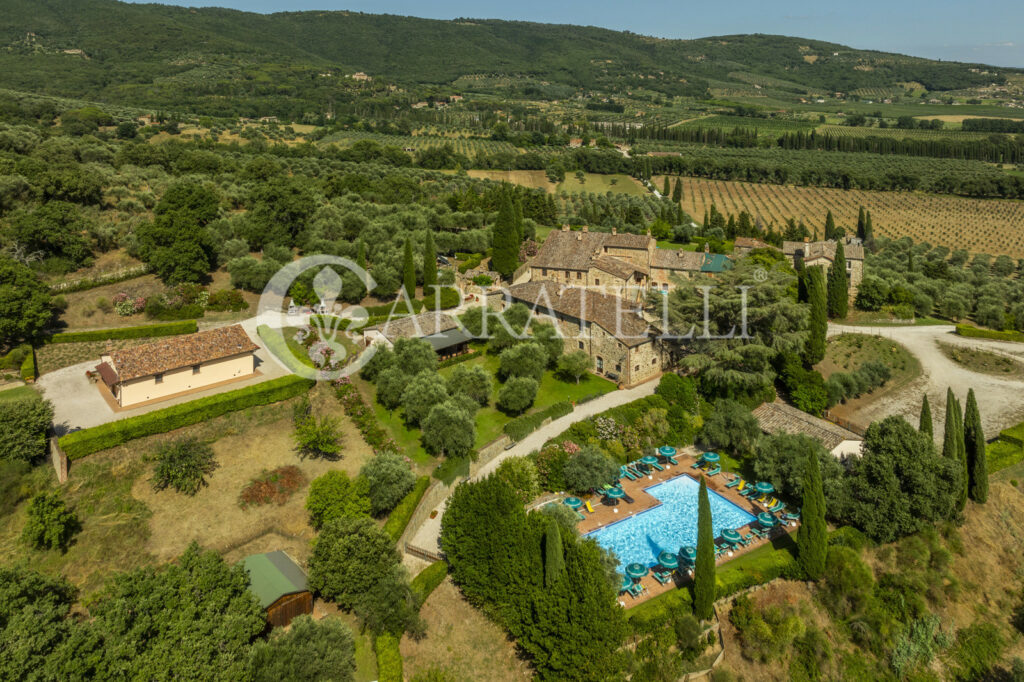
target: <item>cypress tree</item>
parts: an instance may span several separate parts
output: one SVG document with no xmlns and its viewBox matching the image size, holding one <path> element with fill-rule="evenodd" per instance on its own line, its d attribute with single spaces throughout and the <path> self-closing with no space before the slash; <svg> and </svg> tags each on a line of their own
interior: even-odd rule
<svg viewBox="0 0 1024 682">
<path fill-rule="evenodd" d="M 403 276 L 403 287 L 410 300 L 415 298 L 416 276 L 415 268 L 413 260 L 413 255 L 411 239 L 407 238 L 405 242 L 404 251 Z"/>
<path fill-rule="evenodd" d="M 988 493 L 988 480 L 985 441 L 980 414 L 973 389 L 972 387 L 968 393 L 964 425 L 964 433 L 968 479 L 968 492 L 970 499 L 978 503 L 986 503 Z"/>
<path fill-rule="evenodd" d="M 962 482 L 962 486 L 959 492 L 957 504 L 958 511 L 962 511 L 965 507 L 968 496 L 969 475 L 967 467 L 967 463 L 966 448 L 964 434 L 964 420 L 962 407 L 958 399 L 954 397 L 954 412 L 953 416 L 955 421 L 954 444 L 956 452 L 956 459 L 960 464 L 960 469 Z"/>
<path fill-rule="evenodd" d="M 871 214 L 868 210 L 865 217 L 864 240 L 864 244 L 866 248 L 873 248 L 873 228 Z"/>
<path fill-rule="evenodd" d="M 427 291 L 429 287 L 437 286 L 437 257 L 436 250 L 432 233 L 428 230 L 425 238 L 422 258 L 423 274 L 424 295 L 428 295 Z"/>
<path fill-rule="evenodd" d="M 709 227 L 709 217 L 707 209 L 706 211 L 705 209 L 704 216 L 702 227 L 706 229 Z"/>
<path fill-rule="evenodd" d="M 516 255 L 518 259 L 518 246 L 523 241 L 524 235 L 523 217 L 524 219 L 522 201 L 518 197 L 513 200 L 514 218 L 516 250 Z"/>
<path fill-rule="evenodd" d="M 365 242 L 360 238 L 357 243 L 357 257 L 356 261 L 358 266 L 365 272 L 367 269 Z M 361 294 L 360 298 L 364 297 L 367 293 L 367 279 L 361 279 L 360 281 L 362 294 Z M 366 276 L 368 278 L 368 272 Z"/>
<path fill-rule="evenodd" d="M 846 317 L 848 310 L 849 295 L 846 268 L 845 250 L 842 241 L 838 241 L 834 259 L 828 273 L 827 291 L 829 317 L 842 319 Z"/>
<path fill-rule="evenodd" d="M 669 180 L 668 176 L 665 176 L 663 185 L 663 189 L 661 193 L 663 198 L 667 199 L 670 195 L 670 187 Z"/>
<path fill-rule="evenodd" d="M 827 303 L 822 271 L 820 265 L 806 269 L 808 301 L 810 305 L 809 324 L 809 334 L 805 348 L 805 360 L 810 366 L 819 362 L 824 358 L 827 332 Z"/>
<path fill-rule="evenodd" d="M 927 435 L 930 439 L 934 439 L 933 424 L 929 401 L 927 395 L 924 395 L 920 414 L 919 425 L 919 432 Z"/>
<path fill-rule="evenodd" d="M 825 506 L 819 460 L 813 451 L 808 454 L 803 479 L 803 496 L 800 526 L 797 539 L 799 562 L 808 578 L 818 581 L 824 573 L 827 553 L 827 539 L 828 533 L 825 518 Z"/>
<path fill-rule="evenodd" d="M 947 387 L 946 404 L 944 426 L 944 435 L 942 451 L 942 456 L 953 460 L 958 458 L 958 447 L 956 442 L 957 434 L 956 426 L 957 418 L 955 411 L 955 398 L 951 389 Z"/>
<path fill-rule="evenodd" d="M 558 523 L 552 518 L 548 523 L 544 537 L 544 585 L 549 588 L 554 585 L 564 572 L 565 567 L 562 540 Z"/>
<path fill-rule="evenodd" d="M 683 199 L 682 186 L 681 179 L 677 179 L 674 186 L 673 191 L 672 198 L 673 202 L 678 203 Z"/>
<path fill-rule="evenodd" d="M 833 215 L 830 209 L 829 209 L 826 216 L 824 228 L 824 238 L 827 240 L 835 239 L 836 237 L 835 233 L 836 229 Z"/>
<path fill-rule="evenodd" d="M 492 229 L 492 252 L 491 267 L 505 278 L 510 278 L 518 264 L 518 240 L 516 242 L 514 210 L 510 199 L 506 193 L 501 199 L 497 218 Z"/>
<path fill-rule="evenodd" d="M 708 495 L 706 478 L 702 475 L 700 483 L 698 502 L 698 528 L 697 551 L 695 562 L 694 585 L 694 613 L 699 620 L 707 620 L 712 616 L 716 589 L 714 545 L 714 537 L 709 499 Z"/>
<path fill-rule="evenodd" d="M 862 205 L 859 210 L 857 225 L 857 237 L 863 241 L 865 238 L 865 210 Z"/>
</svg>

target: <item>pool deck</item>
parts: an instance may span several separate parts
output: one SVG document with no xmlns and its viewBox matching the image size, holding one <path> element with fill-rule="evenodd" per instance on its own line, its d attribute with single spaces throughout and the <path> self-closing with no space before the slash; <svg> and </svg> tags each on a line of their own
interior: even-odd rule
<svg viewBox="0 0 1024 682">
<path fill-rule="evenodd" d="M 628 504 L 624 499 L 613 505 L 594 495 L 582 498 L 590 503 L 595 512 L 589 513 L 584 505 L 580 510 L 585 518 L 576 525 L 581 534 L 585 534 L 660 505 L 660 501 L 649 494 L 644 489 L 682 475 L 688 475 L 698 481 L 703 474 L 702 470 L 691 468 L 701 453 L 692 447 L 679 449 L 675 458 L 679 465 L 673 466 L 660 461 L 664 471 L 655 470 L 649 475 L 634 481 L 624 478 L 620 480 L 621 487 L 634 502 Z M 735 477 L 730 472 L 707 477 L 708 488 L 754 516 L 761 512 L 766 511 L 766 507 L 754 500 L 743 497 L 735 489 L 725 487 Z M 624 593 L 619 595 L 620 605 L 627 608 L 658 595 L 688 584 L 693 578 L 677 571 L 673 576 L 674 580 L 664 585 L 658 582 L 651 573 L 639 581 L 646 591 L 641 597 L 635 598 Z M 717 562 L 720 566 L 728 561 L 771 541 L 770 537 L 756 541 L 747 546 L 742 546 L 718 558 Z M 771 537 L 794 531 L 799 523 L 790 521 L 786 527 L 778 526 L 772 530 Z M 747 534 L 755 522 L 741 528 L 741 534 Z"/>
</svg>

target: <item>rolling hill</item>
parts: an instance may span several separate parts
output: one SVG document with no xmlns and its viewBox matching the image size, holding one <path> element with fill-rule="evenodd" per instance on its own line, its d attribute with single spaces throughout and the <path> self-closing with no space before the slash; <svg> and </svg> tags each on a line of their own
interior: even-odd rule
<svg viewBox="0 0 1024 682">
<path fill-rule="evenodd" d="M 349 97 L 337 76 L 358 71 L 401 84 L 445 85 L 466 75 L 500 75 L 608 92 L 641 88 L 669 95 L 705 96 L 709 82 L 748 86 L 759 81 L 779 90 L 796 94 L 890 87 L 912 80 L 932 91 L 952 90 L 1002 81 L 1010 70 L 867 51 L 808 39 L 763 35 L 742 35 L 686 40 L 668 40 L 592 27 L 467 19 L 444 21 L 386 15 L 313 11 L 264 15 L 217 8 L 195 9 L 158 5 L 127 4 L 110 0 L 1 0 L 0 5 L 0 67 L 7 88 L 150 106 L 191 105 L 216 114 L 218 98 L 259 101 L 258 110 L 272 110 L 288 99 L 310 102 Z"/>
</svg>

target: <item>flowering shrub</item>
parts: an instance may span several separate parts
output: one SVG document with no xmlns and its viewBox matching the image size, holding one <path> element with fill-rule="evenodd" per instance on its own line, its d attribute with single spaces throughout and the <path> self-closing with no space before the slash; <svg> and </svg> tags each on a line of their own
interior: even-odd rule
<svg viewBox="0 0 1024 682">
<path fill-rule="evenodd" d="M 126 292 L 120 292 L 112 298 L 114 310 L 121 316 L 128 316 L 142 312 L 145 308 L 147 303 L 147 299 L 141 296 L 133 298 Z"/>
<path fill-rule="evenodd" d="M 615 419 L 608 417 L 597 417 L 594 421 L 599 438 L 603 440 L 609 440 L 618 437 L 622 431 L 622 428 Z"/>
<path fill-rule="evenodd" d="M 562 443 L 561 448 L 564 452 L 570 456 L 575 454 L 580 451 L 580 447 L 577 443 L 567 440 Z"/>
</svg>

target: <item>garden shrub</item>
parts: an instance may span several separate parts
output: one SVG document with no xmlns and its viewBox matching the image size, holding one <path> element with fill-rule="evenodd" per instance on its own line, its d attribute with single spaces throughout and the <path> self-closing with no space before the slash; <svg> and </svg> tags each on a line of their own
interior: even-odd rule
<svg viewBox="0 0 1024 682">
<path fill-rule="evenodd" d="M 998 340 L 1024 342 L 1024 333 L 1013 331 L 999 331 L 979 328 L 968 324 L 958 324 L 956 327 L 956 333 L 961 336 L 970 337 L 994 339 Z"/>
<path fill-rule="evenodd" d="M 695 413 L 697 409 L 697 395 L 695 382 L 689 377 L 683 377 L 674 373 L 666 373 L 661 378 L 655 392 L 673 406 L 678 406 L 689 413 Z"/>
<path fill-rule="evenodd" d="M 181 493 L 191 496 L 195 495 L 202 486 L 206 485 L 205 476 L 213 472 L 217 467 L 212 448 L 208 444 L 200 442 L 194 438 L 185 438 L 180 440 L 160 445 L 151 458 L 156 463 L 152 482 L 154 490 L 158 491 L 170 487 Z"/>
<path fill-rule="evenodd" d="M 27 355 L 32 349 L 31 345 L 27 344 L 23 344 L 12 349 L 4 356 L 0 358 L 0 370 L 9 369 L 19 369 L 25 361 Z"/>
<path fill-rule="evenodd" d="M 567 489 L 577 493 L 585 493 L 594 488 L 600 489 L 603 485 L 611 483 L 619 477 L 619 465 L 601 450 L 595 447 L 584 447 L 564 464 L 562 473 Z"/>
<path fill-rule="evenodd" d="M 419 503 L 430 484 L 430 477 L 423 476 L 418 478 L 414 487 L 392 511 L 383 527 L 384 531 L 396 542 L 400 539 Z"/>
<path fill-rule="evenodd" d="M 69 459 L 73 460 L 146 436 L 162 433 L 217 417 L 226 413 L 260 405 L 282 401 L 308 391 L 315 384 L 312 380 L 290 375 L 243 388 L 203 398 L 144 414 L 70 433 L 60 438 L 59 443 Z"/>
<path fill-rule="evenodd" d="M 20 369 L 20 373 L 21 379 L 27 383 L 33 383 L 38 377 L 38 371 L 34 349 L 30 348 L 21 364 Z"/>
<path fill-rule="evenodd" d="M 506 423 L 503 428 L 504 433 L 514 441 L 519 441 L 540 427 L 546 419 L 554 420 L 571 413 L 574 409 L 572 403 L 565 401 L 560 401 L 534 413 L 518 417 Z"/>
<path fill-rule="evenodd" d="M 792 607 L 775 605 L 756 607 L 749 595 L 742 595 L 734 599 L 729 617 L 730 621 L 737 629 L 742 646 L 742 654 L 748 659 L 765 663 L 782 658 L 788 651 L 794 640 L 804 634 L 805 626 L 802 620 Z"/>
<path fill-rule="evenodd" d="M 41 493 L 32 498 L 27 511 L 26 521 L 21 537 L 28 545 L 37 549 L 53 549 L 66 550 L 72 538 L 81 527 L 76 514 L 68 509 L 58 490 Z"/>
<path fill-rule="evenodd" d="M 369 495 L 369 482 L 360 476 L 353 480 L 344 471 L 332 470 L 314 479 L 310 485 L 305 506 L 310 515 L 310 524 L 318 530 L 331 520 L 344 516 L 357 517 L 366 517 L 370 515 L 371 507 Z"/>
<path fill-rule="evenodd" d="M 447 286 L 443 286 L 439 288 L 440 293 L 438 294 L 432 289 L 429 291 L 424 290 L 423 309 L 430 311 L 441 309 L 448 309 L 456 307 L 461 303 L 461 292 L 456 288 Z"/>
<path fill-rule="evenodd" d="M 47 438 L 54 416 L 52 404 L 48 401 L 36 396 L 28 396 L 18 399 L 4 402 L 0 422 L 0 460 L 17 461 L 31 463 L 45 456 L 47 452 Z"/>
<path fill-rule="evenodd" d="M 516 376 L 508 379 L 499 391 L 496 403 L 498 408 L 507 413 L 514 414 L 519 414 L 530 408 L 534 403 L 539 385 L 535 379 L 524 376 Z"/>
<path fill-rule="evenodd" d="M 368 481 L 371 511 L 374 516 L 380 516 L 392 510 L 415 486 L 417 478 L 403 456 L 393 452 L 381 452 L 365 463 L 360 470 L 360 477 Z"/>
<path fill-rule="evenodd" d="M 433 563 L 428 566 L 415 576 L 410 583 L 410 587 L 417 598 L 417 602 L 422 605 L 434 590 L 443 582 L 447 575 L 448 571 L 448 566 L 446 561 L 441 560 Z"/>
<path fill-rule="evenodd" d="M 245 300 L 241 291 L 237 289 L 226 289 L 210 293 L 206 308 L 212 311 L 227 311 L 238 312 L 246 309 L 250 306 Z"/>
<path fill-rule="evenodd" d="M 190 319 L 169 323 L 145 325 L 102 330 L 56 333 L 49 338 L 49 343 L 74 343 L 123 339 L 131 339 L 157 337 L 196 333 L 198 329 L 196 320 Z"/>
</svg>

